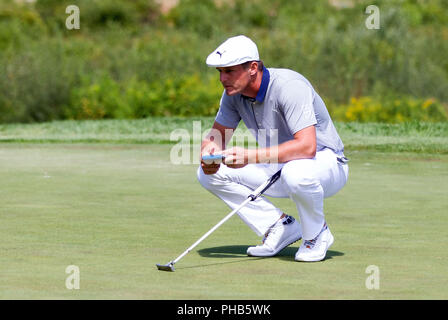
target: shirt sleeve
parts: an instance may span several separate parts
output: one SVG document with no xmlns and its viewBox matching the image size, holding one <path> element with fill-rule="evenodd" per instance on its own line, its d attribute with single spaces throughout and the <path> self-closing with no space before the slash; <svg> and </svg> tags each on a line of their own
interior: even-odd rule
<svg viewBox="0 0 448 320">
<path fill-rule="evenodd" d="M 241 119 L 241 117 L 232 100 L 224 91 L 220 103 L 220 107 L 215 118 L 215 121 L 222 125 L 226 127 L 232 128 L 236 129 Z"/>
<path fill-rule="evenodd" d="M 282 109 L 287 125 L 292 135 L 301 130 L 312 125 L 316 125 L 317 123 L 316 117 L 313 104 L 314 102 L 314 98 L 313 89 L 303 81 L 299 80 L 291 80 L 283 85 L 279 99 L 280 108 Z"/>
</svg>

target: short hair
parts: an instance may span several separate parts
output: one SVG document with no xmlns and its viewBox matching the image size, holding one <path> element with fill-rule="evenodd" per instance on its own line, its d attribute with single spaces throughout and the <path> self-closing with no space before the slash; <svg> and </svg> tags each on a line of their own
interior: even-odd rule
<svg viewBox="0 0 448 320">
<path fill-rule="evenodd" d="M 242 65 L 244 69 L 248 69 L 250 66 L 252 62 L 257 62 L 258 64 L 258 69 L 259 71 L 263 70 L 264 65 L 263 62 L 264 61 L 259 60 L 255 60 L 253 61 L 248 61 L 242 64 Z"/>
</svg>

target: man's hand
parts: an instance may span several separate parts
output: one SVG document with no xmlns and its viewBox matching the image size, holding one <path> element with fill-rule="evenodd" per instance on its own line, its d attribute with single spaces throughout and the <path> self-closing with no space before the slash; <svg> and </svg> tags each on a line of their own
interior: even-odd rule
<svg viewBox="0 0 448 320">
<path fill-rule="evenodd" d="M 204 174 L 209 175 L 214 174 L 218 171 L 220 167 L 220 163 L 216 161 L 210 162 L 209 161 L 205 162 L 202 159 L 203 156 L 210 155 L 214 154 L 215 148 L 207 149 L 207 148 L 201 152 L 201 167 L 204 173 Z"/>
<path fill-rule="evenodd" d="M 231 168 L 238 169 L 236 168 L 241 168 L 247 165 L 250 161 L 251 152 L 252 150 L 245 149 L 240 147 L 232 147 L 234 148 L 227 149 L 222 152 L 222 153 L 225 157 L 223 161 L 224 164 Z"/>
<path fill-rule="evenodd" d="M 220 166 L 220 164 L 214 164 L 216 163 L 210 164 L 206 164 L 203 162 L 201 162 L 201 166 L 204 173 L 204 174 L 209 175 L 214 174 L 219 170 Z"/>
<path fill-rule="evenodd" d="M 227 143 L 231 138 L 235 129 L 221 125 L 215 121 L 212 128 L 206 137 L 203 141 L 201 145 L 201 167 L 204 173 L 208 175 L 215 174 L 219 170 L 220 166 L 220 161 L 216 161 L 212 163 L 202 161 L 202 157 L 208 155 L 221 154 L 222 150 Z"/>
</svg>

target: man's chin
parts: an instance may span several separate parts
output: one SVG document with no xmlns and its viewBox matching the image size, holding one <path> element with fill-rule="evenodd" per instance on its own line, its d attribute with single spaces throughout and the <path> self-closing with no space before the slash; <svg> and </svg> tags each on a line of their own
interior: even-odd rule
<svg viewBox="0 0 448 320">
<path fill-rule="evenodd" d="M 237 91 L 232 88 L 228 89 L 229 88 L 225 88 L 226 93 L 228 96 L 232 96 L 238 93 Z"/>
</svg>

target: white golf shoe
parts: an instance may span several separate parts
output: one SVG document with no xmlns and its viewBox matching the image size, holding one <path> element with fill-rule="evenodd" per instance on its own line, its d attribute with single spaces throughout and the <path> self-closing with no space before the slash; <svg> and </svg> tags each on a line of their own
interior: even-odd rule
<svg viewBox="0 0 448 320">
<path fill-rule="evenodd" d="M 301 239 L 302 235 L 301 228 L 300 224 L 291 216 L 286 216 L 286 217 L 277 221 L 274 225 L 270 227 L 268 231 L 265 235 L 263 239 L 263 244 L 253 247 L 249 247 L 247 250 L 247 254 L 250 256 L 256 256 L 263 257 L 274 256 L 283 249 L 293 243 Z"/>
<path fill-rule="evenodd" d="M 334 238 L 329 229 L 326 223 L 323 228 L 317 237 L 311 240 L 304 240 L 302 244 L 297 252 L 295 256 L 295 261 L 312 262 L 320 261 L 325 258 L 327 251 L 334 241 Z"/>
</svg>

